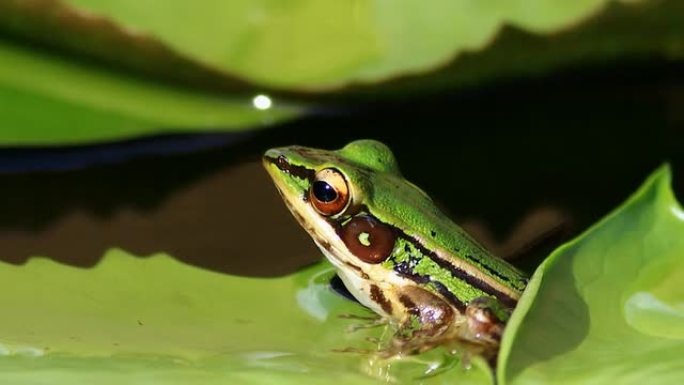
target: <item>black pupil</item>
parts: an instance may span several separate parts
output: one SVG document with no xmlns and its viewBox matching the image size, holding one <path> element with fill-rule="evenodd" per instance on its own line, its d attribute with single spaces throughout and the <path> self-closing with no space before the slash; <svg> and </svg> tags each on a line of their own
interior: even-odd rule
<svg viewBox="0 0 684 385">
<path fill-rule="evenodd" d="M 330 202 L 334 201 L 337 197 L 337 193 L 334 188 L 327 183 L 323 181 L 315 181 L 313 185 L 313 193 L 316 198 L 317 199 L 322 202 Z"/>
</svg>

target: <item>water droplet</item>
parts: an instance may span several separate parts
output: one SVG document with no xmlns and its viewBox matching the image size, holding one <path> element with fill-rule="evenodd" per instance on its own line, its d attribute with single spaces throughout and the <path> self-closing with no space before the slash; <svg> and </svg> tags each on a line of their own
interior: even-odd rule
<svg viewBox="0 0 684 385">
<path fill-rule="evenodd" d="M 266 95 L 260 94 L 253 98 L 252 103 L 255 108 L 259 110 L 266 110 L 272 107 L 272 99 Z"/>
</svg>

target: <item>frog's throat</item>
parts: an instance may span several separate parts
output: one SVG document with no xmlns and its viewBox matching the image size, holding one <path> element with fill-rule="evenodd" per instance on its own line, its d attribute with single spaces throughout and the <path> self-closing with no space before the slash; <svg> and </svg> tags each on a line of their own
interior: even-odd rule
<svg viewBox="0 0 684 385">
<path fill-rule="evenodd" d="M 318 247 L 335 268 L 338 275 L 351 295 L 363 305 L 378 314 L 390 317 L 393 315 L 385 310 L 392 310 L 387 309 L 380 303 L 374 300 L 371 295 L 373 284 L 369 281 L 369 277 L 359 268 L 354 265 L 340 261 L 332 252 L 331 250 L 320 245 L 318 241 L 314 240 Z"/>
</svg>

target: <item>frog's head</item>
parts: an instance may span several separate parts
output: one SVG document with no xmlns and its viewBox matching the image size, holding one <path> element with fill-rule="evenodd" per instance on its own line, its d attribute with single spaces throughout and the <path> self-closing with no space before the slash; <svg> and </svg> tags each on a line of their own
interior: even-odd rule
<svg viewBox="0 0 684 385">
<path fill-rule="evenodd" d="M 391 254 L 397 235 L 392 227 L 384 225 L 368 214 L 367 205 L 378 180 L 402 180 L 394 156 L 387 146 L 375 140 L 357 140 L 336 151 L 329 151 L 297 146 L 270 149 L 264 155 L 263 162 L 288 207 L 294 216 L 338 270 L 347 287 L 361 289 L 362 281 L 381 281 L 387 275 L 381 263 Z"/>
</svg>

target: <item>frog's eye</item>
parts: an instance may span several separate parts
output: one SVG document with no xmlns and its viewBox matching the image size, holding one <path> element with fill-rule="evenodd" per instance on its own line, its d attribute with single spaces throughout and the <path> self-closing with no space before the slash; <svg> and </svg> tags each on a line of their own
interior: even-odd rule
<svg viewBox="0 0 684 385">
<path fill-rule="evenodd" d="M 321 214 L 327 216 L 335 215 L 343 211 L 347 206 L 349 202 L 349 190 L 345 178 L 338 170 L 331 168 L 320 170 L 315 176 L 314 181 L 309 191 L 309 196 L 314 208 Z"/>
</svg>

